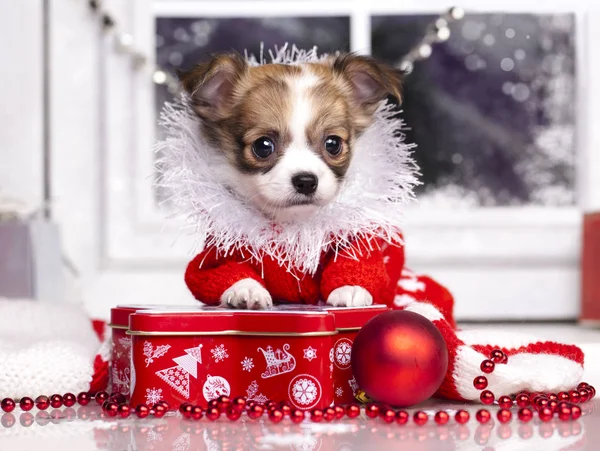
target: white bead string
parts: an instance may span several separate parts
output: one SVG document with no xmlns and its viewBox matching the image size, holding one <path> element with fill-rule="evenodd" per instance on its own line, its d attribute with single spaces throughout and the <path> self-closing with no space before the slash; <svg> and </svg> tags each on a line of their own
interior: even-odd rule
<svg viewBox="0 0 600 451">
<path fill-rule="evenodd" d="M 459 7 L 451 7 L 437 18 L 428 26 L 425 36 L 400 61 L 396 66 L 406 75 L 410 74 L 416 62 L 429 58 L 432 53 L 434 44 L 446 41 L 450 38 L 451 32 L 449 26 L 452 22 L 460 20 L 464 17 L 464 10 Z M 115 48 L 118 53 L 130 56 L 135 67 L 140 68 L 146 65 L 148 61 L 147 55 L 137 50 L 133 35 L 118 29 L 116 21 L 110 13 L 103 9 L 101 0 L 87 0 L 92 11 L 101 21 L 105 33 L 113 35 L 115 42 Z M 156 85 L 165 85 L 171 94 L 179 93 L 179 79 L 164 68 L 156 67 L 151 78 Z"/>
</svg>

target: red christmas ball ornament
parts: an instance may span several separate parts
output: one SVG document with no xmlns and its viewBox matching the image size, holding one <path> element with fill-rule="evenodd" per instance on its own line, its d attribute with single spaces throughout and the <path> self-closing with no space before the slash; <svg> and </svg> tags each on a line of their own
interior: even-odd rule
<svg viewBox="0 0 600 451">
<path fill-rule="evenodd" d="M 311 412 L 311 421 L 314 422 L 318 423 L 322 421 L 323 419 L 323 411 L 320 409 L 313 409 Z"/>
<path fill-rule="evenodd" d="M 571 390 L 569 393 L 569 400 L 573 403 L 585 402 L 584 398 L 583 400 L 582 398 L 579 391 L 577 390 Z"/>
<path fill-rule="evenodd" d="M 24 397 L 20 399 L 19 405 L 21 409 L 22 410 L 26 412 L 31 410 L 34 406 L 35 405 L 33 399 L 29 397 Z"/>
<path fill-rule="evenodd" d="M 135 412 L 138 418 L 145 418 L 149 416 L 150 410 L 146 405 L 140 404 L 135 408 Z"/>
<path fill-rule="evenodd" d="M 200 420 L 203 416 L 203 411 L 201 407 L 196 405 L 192 407 L 190 417 L 194 420 Z"/>
<path fill-rule="evenodd" d="M 331 407 L 329 407 L 323 410 L 323 417 L 325 421 L 329 422 L 334 420 L 335 418 L 336 413 L 334 409 Z"/>
<path fill-rule="evenodd" d="M 498 405 L 503 409 L 508 409 L 512 406 L 513 402 L 511 398 L 508 396 L 500 396 L 498 399 Z"/>
<path fill-rule="evenodd" d="M 487 374 L 489 374 L 493 372 L 495 368 L 495 365 L 493 361 L 489 360 L 484 360 L 480 365 L 480 367 L 481 371 Z"/>
<path fill-rule="evenodd" d="M 381 413 L 381 417 L 383 421 L 389 424 L 394 422 L 396 419 L 396 413 L 393 409 L 387 408 L 388 409 L 384 409 Z"/>
<path fill-rule="evenodd" d="M 511 411 L 507 408 L 502 408 L 497 411 L 497 417 L 500 423 L 506 423 L 510 421 L 512 417 L 512 415 Z"/>
<path fill-rule="evenodd" d="M 231 405 L 236 409 L 243 411 L 246 406 L 246 399 L 243 397 L 237 397 L 233 399 Z"/>
<path fill-rule="evenodd" d="M 491 419 L 491 415 L 489 411 L 484 409 L 483 409 L 476 411 L 476 418 L 478 422 L 482 424 L 486 424 Z"/>
<path fill-rule="evenodd" d="M 72 407 L 77 401 L 77 400 L 76 396 L 72 393 L 65 393 L 63 396 L 63 402 L 64 406 L 68 407 Z"/>
<path fill-rule="evenodd" d="M 184 418 L 189 419 L 191 418 L 192 412 L 194 406 L 192 404 L 188 403 L 182 403 L 178 409 L 181 414 Z"/>
<path fill-rule="evenodd" d="M 353 343 L 351 358 L 353 372 L 359 386 L 373 399 L 392 406 L 410 406 L 421 402 L 431 397 L 441 385 L 448 366 L 448 353 L 446 344 L 441 334 L 434 324 L 421 315 L 407 311 L 390 311 L 379 315 L 367 322 L 359 332 Z"/>
<path fill-rule="evenodd" d="M 231 405 L 227 408 L 226 413 L 226 415 L 229 420 L 234 421 L 238 420 L 241 416 L 242 412 L 240 409 Z"/>
<path fill-rule="evenodd" d="M 211 421 L 215 421 L 219 418 L 221 413 L 220 410 L 216 407 L 209 407 L 206 411 L 205 415 L 207 419 Z"/>
<path fill-rule="evenodd" d="M 305 412 L 301 410 L 295 409 L 290 412 L 290 418 L 292 422 L 296 424 L 300 423 L 304 420 L 305 416 Z"/>
<path fill-rule="evenodd" d="M 407 423 L 410 417 L 408 413 L 408 412 L 401 410 L 396 413 L 396 422 L 401 425 L 403 425 Z"/>
<path fill-rule="evenodd" d="M 457 423 L 461 424 L 465 424 L 469 421 L 470 417 L 470 415 L 468 411 L 464 410 L 458 410 L 455 415 L 455 419 Z"/>
<path fill-rule="evenodd" d="M 418 425 L 418 426 L 422 426 L 426 424 L 428 420 L 428 414 L 422 411 L 416 411 L 418 412 L 414 413 L 413 418 L 414 423 Z"/>
<path fill-rule="evenodd" d="M 13 411 L 15 409 L 16 405 L 15 401 L 13 399 L 9 398 L 4 398 L 1 402 L 1 409 L 5 412 L 9 413 Z"/>
<path fill-rule="evenodd" d="M 488 381 L 486 377 L 484 376 L 477 376 L 476 378 L 475 376 L 473 383 L 474 387 L 478 390 L 484 390 L 488 385 Z"/>
<path fill-rule="evenodd" d="M 538 414 L 539 417 L 543 422 L 547 422 L 551 420 L 553 416 L 553 414 L 552 410 L 548 407 L 541 407 L 543 408 L 539 409 Z"/>
<path fill-rule="evenodd" d="M 483 404 L 490 405 L 494 402 L 495 398 L 493 393 L 489 390 L 484 390 L 480 395 L 480 399 Z"/>
<path fill-rule="evenodd" d="M 524 393 L 522 393 L 517 395 L 516 399 L 516 403 L 518 407 L 526 407 L 530 405 L 530 400 L 528 395 Z"/>
<path fill-rule="evenodd" d="M 369 403 L 365 408 L 365 413 L 367 417 L 372 418 L 376 418 L 379 414 L 380 409 L 378 405 L 374 403 Z"/>
<path fill-rule="evenodd" d="M 36 407 L 40 410 L 47 410 L 50 405 L 50 401 L 48 397 L 43 395 L 39 395 L 35 400 Z"/>
<path fill-rule="evenodd" d="M 62 407 L 63 403 L 63 399 L 61 395 L 57 394 L 53 394 L 50 398 L 50 405 L 51 407 L 56 409 Z"/>
<path fill-rule="evenodd" d="M 91 399 L 91 397 L 89 393 L 87 392 L 80 392 L 77 396 L 77 401 L 80 405 L 84 406 L 88 405 Z"/>
<path fill-rule="evenodd" d="M 506 356 L 503 351 L 502 351 L 498 349 L 494 349 L 490 354 L 490 360 L 495 363 L 503 363 L 506 358 Z"/>
<path fill-rule="evenodd" d="M 580 407 L 576 405 L 572 405 L 574 406 L 571 406 L 571 418 L 574 420 L 576 420 L 580 418 L 582 414 L 582 411 Z"/>
<path fill-rule="evenodd" d="M 109 395 L 108 393 L 104 391 L 101 391 L 97 393 L 96 392 L 95 399 L 98 405 L 103 405 L 104 402 L 109 399 Z"/>
<path fill-rule="evenodd" d="M 533 416 L 533 412 L 530 408 L 526 407 L 524 407 L 520 409 L 519 408 L 518 415 L 519 420 L 526 423 L 532 420 Z"/>
<path fill-rule="evenodd" d="M 360 406 L 357 404 L 351 404 L 346 407 L 346 414 L 350 419 L 355 418 L 360 415 Z"/>
<path fill-rule="evenodd" d="M 252 419 L 256 419 L 260 418 L 263 414 L 264 412 L 264 408 L 263 406 L 258 404 L 254 404 L 247 409 L 247 415 Z"/>
<path fill-rule="evenodd" d="M 118 406 L 117 411 L 117 415 L 122 418 L 126 418 L 130 416 L 131 412 L 131 407 L 126 404 L 122 404 Z"/>
<path fill-rule="evenodd" d="M 448 423 L 449 419 L 450 418 L 448 413 L 444 411 L 437 411 L 434 417 L 434 421 L 439 425 L 444 425 Z"/>
</svg>

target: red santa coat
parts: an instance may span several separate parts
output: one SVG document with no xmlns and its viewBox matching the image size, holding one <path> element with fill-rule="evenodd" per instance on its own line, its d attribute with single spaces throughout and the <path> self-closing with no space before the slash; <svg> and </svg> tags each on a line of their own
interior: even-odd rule
<svg viewBox="0 0 600 451">
<path fill-rule="evenodd" d="M 318 270 L 312 275 L 291 272 L 267 255 L 260 262 L 250 259 L 248 254 L 239 251 L 227 256 L 218 256 L 214 247 L 201 252 L 189 263 L 185 275 L 186 284 L 196 299 L 208 305 L 219 305 L 223 293 L 235 283 L 246 278 L 254 279 L 267 289 L 276 303 L 316 304 L 327 299 L 332 291 L 346 285 L 359 286 L 369 291 L 375 304 L 384 304 L 394 308 L 403 308 L 408 302 L 416 300 L 429 300 L 441 309 L 450 322 L 454 325 L 452 313 L 453 299 L 449 291 L 434 280 L 426 276 L 418 276 L 405 267 L 404 247 L 400 243 L 392 245 L 376 239 L 377 246 L 357 258 L 332 251 L 323 252 Z"/>
</svg>

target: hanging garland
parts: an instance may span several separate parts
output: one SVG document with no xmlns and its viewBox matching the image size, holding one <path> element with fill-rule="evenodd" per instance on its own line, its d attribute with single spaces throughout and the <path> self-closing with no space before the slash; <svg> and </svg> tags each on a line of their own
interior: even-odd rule
<svg viewBox="0 0 600 451">
<path fill-rule="evenodd" d="M 411 73 L 416 62 L 427 59 L 432 53 L 434 44 L 446 41 L 450 38 L 451 32 L 449 27 L 451 23 L 460 20 L 464 17 L 464 9 L 457 7 L 451 7 L 432 22 L 427 28 L 426 33 L 423 37 L 396 66 L 407 75 Z M 88 0 L 89 7 L 101 23 L 104 33 L 114 37 L 117 51 L 130 57 L 135 68 L 139 69 L 148 63 L 148 56 L 136 49 L 134 38 L 131 33 L 119 30 L 116 19 L 110 13 L 103 9 L 101 0 Z M 179 92 L 179 79 L 164 68 L 156 67 L 152 75 L 153 82 L 158 85 L 164 85 L 173 96 Z"/>
</svg>

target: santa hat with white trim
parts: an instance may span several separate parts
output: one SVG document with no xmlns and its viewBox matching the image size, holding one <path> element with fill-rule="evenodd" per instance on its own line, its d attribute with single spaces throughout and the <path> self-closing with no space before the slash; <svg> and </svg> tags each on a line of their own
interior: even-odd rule
<svg viewBox="0 0 600 451">
<path fill-rule="evenodd" d="M 496 395 L 512 395 L 521 392 L 554 392 L 567 391 L 577 386 L 583 375 L 584 354 L 578 346 L 549 341 L 539 340 L 532 336 L 506 331 L 474 330 L 458 330 L 452 317 L 453 300 L 449 292 L 431 278 L 415 274 L 407 270 L 403 270 L 397 289 L 393 307 L 421 314 L 433 322 L 442 334 L 448 347 L 449 363 L 446 375 L 437 395 L 449 399 L 479 401 L 481 392 L 473 386 L 473 380 L 482 374 L 489 380 L 487 389 Z M 481 362 L 489 358 L 490 354 L 493 349 L 501 349 L 508 357 L 508 364 L 497 364 L 492 374 L 483 374 L 480 368 Z"/>
</svg>

